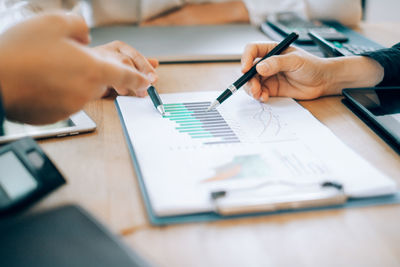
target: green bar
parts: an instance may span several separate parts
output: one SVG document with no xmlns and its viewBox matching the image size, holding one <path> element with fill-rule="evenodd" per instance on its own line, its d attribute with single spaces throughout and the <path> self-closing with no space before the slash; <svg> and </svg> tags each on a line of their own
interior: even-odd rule
<svg viewBox="0 0 400 267">
<path fill-rule="evenodd" d="M 165 110 L 171 112 L 171 110 L 174 111 L 180 111 L 185 110 L 183 111 L 188 111 L 188 109 L 184 107 L 170 107 L 165 108 Z"/>
<path fill-rule="evenodd" d="M 179 125 L 183 127 L 186 126 L 197 126 L 195 125 L 199 126 L 204 124 L 202 123 L 182 123 Z"/>
<path fill-rule="evenodd" d="M 200 138 L 213 138 L 213 136 L 211 135 L 202 135 L 200 136 L 191 136 L 191 138 L 197 138 L 195 139 Z"/>
<path fill-rule="evenodd" d="M 187 127 L 176 127 L 175 129 L 179 130 L 178 131 L 182 130 L 191 129 L 203 129 L 203 127 L 199 126 L 191 126 Z"/>
<path fill-rule="evenodd" d="M 195 119 L 195 118 L 191 116 L 188 116 L 184 117 L 177 117 L 171 118 L 169 119 L 173 121 L 184 120 L 190 120 Z"/>
<path fill-rule="evenodd" d="M 183 123 L 189 123 L 198 122 L 202 122 L 199 120 L 194 119 L 192 120 L 177 120 L 174 122 L 182 124 Z"/>
<path fill-rule="evenodd" d="M 186 133 L 190 134 L 192 133 L 194 134 L 205 133 L 209 134 L 209 132 L 205 130 L 201 129 L 197 130 L 193 129 L 195 130 L 191 129 L 193 130 L 179 130 L 180 133 Z"/>
<path fill-rule="evenodd" d="M 165 109 L 165 112 L 171 113 L 186 112 L 194 112 L 186 109 Z"/>
<path fill-rule="evenodd" d="M 180 116 L 182 114 L 192 114 L 195 112 L 186 111 L 184 112 L 168 112 L 173 114 L 170 115 L 172 116 L 179 115 Z"/>
<path fill-rule="evenodd" d="M 211 133 L 207 131 L 202 131 L 204 132 L 188 132 L 189 135 L 194 136 L 202 135 L 206 134 L 207 135 L 211 135 Z"/>
<path fill-rule="evenodd" d="M 186 115 L 182 115 L 174 116 L 167 115 L 163 116 L 165 118 L 169 118 L 170 120 L 184 118 L 195 118 L 190 114 Z"/>
</svg>

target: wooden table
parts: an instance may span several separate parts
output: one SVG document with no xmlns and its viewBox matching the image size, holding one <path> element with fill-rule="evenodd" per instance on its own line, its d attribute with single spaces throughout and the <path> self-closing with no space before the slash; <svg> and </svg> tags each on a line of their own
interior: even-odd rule
<svg viewBox="0 0 400 267">
<path fill-rule="evenodd" d="M 148 222 L 128 150 L 113 99 L 103 99 L 89 104 L 85 109 L 98 125 L 96 132 L 79 136 L 41 141 L 40 144 L 64 174 L 69 183 L 42 201 L 33 209 L 41 209 L 68 203 L 77 203 L 88 210 L 107 225 L 115 232 L 121 234 L 126 242 L 154 264 L 161 266 L 400 266 L 400 205 L 393 205 L 287 214 L 205 223 L 199 223 L 161 227 L 153 227 Z M 299 102 L 324 124 L 328 126 L 342 141 L 358 153 L 370 163 L 384 173 L 400 182 L 400 157 L 383 141 L 340 102 L 341 97 L 327 97 L 312 101 Z M 206 64 L 189 64 L 161 65 L 158 70 L 160 79 L 157 86 L 161 92 L 175 92 L 205 90 L 221 90 L 240 74 L 239 63 L 208 63 Z M 363 24 L 359 29 L 369 37 L 387 46 L 391 45 L 400 40 L 400 23 L 395 24 Z"/>
</svg>

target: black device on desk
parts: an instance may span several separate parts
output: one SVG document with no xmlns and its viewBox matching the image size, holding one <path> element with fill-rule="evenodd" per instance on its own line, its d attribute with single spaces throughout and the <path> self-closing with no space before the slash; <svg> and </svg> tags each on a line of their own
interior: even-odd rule
<svg viewBox="0 0 400 267">
<path fill-rule="evenodd" d="M 343 94 L 345 97 L 342 102 L 345 104 L 380 136 L 400 154 L 400 87 L 375 87 L 373 88 L 343 89 Z"/>
<path fill-rule="evenodd" d="M 0 217 L 17 211 L 29 205 L 55 189 L 65 183 L 65 181 L 61 174 L 43 151 L 32 138 L 27 137 L 0 147 Z"/>
<path fill-rule="evenodd" d="M 286 36 L 293 32 L 297 32 L 299 36 L 297 43 L 311 43 L 313 42 L 308 35 L 308 31 L 313 31 L 317 33 L 327 40 L 332 41 L 344 42 L 348 41 L 348 37 L 338 31 L 333 27 L 327 25 L 319 21 L 311 21 L 304 19 L 295 13 L 293 12 L 283 12 L 274 14 L 268 17 L 266 23 L 274 29 L 283 35 Z"/>
<path fill-rule="evenodd" d="M 99 222 L 83 209 L 74 205 L 69 205 L 43 212 L 14 218 L 9 218 L 0 222 L 0 266 L 5 267 L 99 267 L 126 267 L 149 266 L 146 262 L 139 257 L 135 252 L 130 250 L 118 237 L 114 235 Z"/>
<path fill-rule="evenodd" d="M 347 40 L 343 39 L 339 41 L 333 41 L 334 39 L 325 38 L 325 35 L 321 34 L 312 27 L 304 28 L 301 32 L 309 38 L 308 42 L 298 42 L 294 45 L 305 50 L 308 52 L 320 57 L 333 56 L 331 55 L 327 55 L 327 50 L 333 50 L 329 47 L 336 46 L 335 50 L 348 50 L 352 54 L 356 54 L 361 52 L 380 49 L 384 48 L 383 46 L 369 39 L 357 32 L 335 21 L 323 21 L 323 25 L 333 28 L 342 35 L 346 36 Z M 269 37 L 275 41 L 280 42 L 288 35 L 280 29 L 269 19 L 264 23 L 261 24 L 261 30 Z M 330 44 L 328 45 L 320 44 L 316 45 L 308 34 L 310 31 L 316 34 L 324 40 Z M 295 19 L 294 21 L 289 23 L 295 25 L 297 20 Z M 300 25 L 303 23 L 299 21 Z M 346 52 L 341 54 L 347 54 Z"/>
<path fill-rule="evenodd" d="M 309 31 L 308 34 L 312 40 L 319 48 L 326 58 L 327 57 L 349 56 L 361 54 L 365 52 L 368 52 L 376 50 L 376 48 L 372 46 L 357 45 L 337 42 L 331 42 L 322 37 L 321 35 L 313 31 Z"/>
</svg>

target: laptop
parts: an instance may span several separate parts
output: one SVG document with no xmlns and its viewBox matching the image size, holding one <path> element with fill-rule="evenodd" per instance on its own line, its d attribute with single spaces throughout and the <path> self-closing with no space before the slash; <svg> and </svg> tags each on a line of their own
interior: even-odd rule
<svg viewBox="0 0 400 267">
<path fill-rule="evenodd" d="M 127 26 L 116 26 L 98 27 L 91 30 L 92 41 L 91 46 L 95 46 L 116 40 L 122 41 L 132 46 L 147 57 L 157 58 L 161 63 L 182 62 L 204 62 L 227 61 L 239 61 L 246 45 L 251 42 L 266 41 L 271 41 L 259 28 L 248 24 L 228 24 L 230 25 L 184 26 L 153 26 L 149 27 Z"/>
</svg>

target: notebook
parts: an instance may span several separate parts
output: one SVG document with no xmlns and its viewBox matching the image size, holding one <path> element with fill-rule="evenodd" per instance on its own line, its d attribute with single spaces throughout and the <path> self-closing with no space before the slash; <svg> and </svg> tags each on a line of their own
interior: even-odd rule
<svg viewBox="0 0 400 267">
<path fill-rule="evenodd" d="M 347 201 L 381 197 L 396 198 L 397 186 L 393 180 L 380 172 L 341 142 L 335 135 L 295 101 L 289 98 L 272 98 L 267 105 L 248 97 L 243 91 L 239 91 L 216 110 L 210 113 L 204 112 L 210 103 L 218 96 L 220 92 L 205 92 L 170 94 L 161 94 L 167 114 L 162 118 L 148 98 L 118 97 L 116 102 L 138 176 L 140 180 L 150 216 L 154 218 L 153 223 L 175 222 L 199 215 L 220 218 L 228 208 L 234 208 L 236 202 L 243 214 L 263 212 L 251 209 L 254 202 L 267 204 L 274 203 L 283 196 L 294 203 L 305 198 L 314 199 L 320 192 L 326 182 L 341 186 L 340 190 L 331 190 L 327 193 L 344 194 Z M 227 194 L 216 202 L 212 195 L 222 191 Z M 296 210 L 294 206 L 265 211 Z M 327 202 L 326 206 L 346 205 L 339 202 Z M 313 208 L 313 205 L 301 206 L 297 208 Z M 251 212 L 246 212 L 246 207 L 246 203 Z"/>
</svg>

